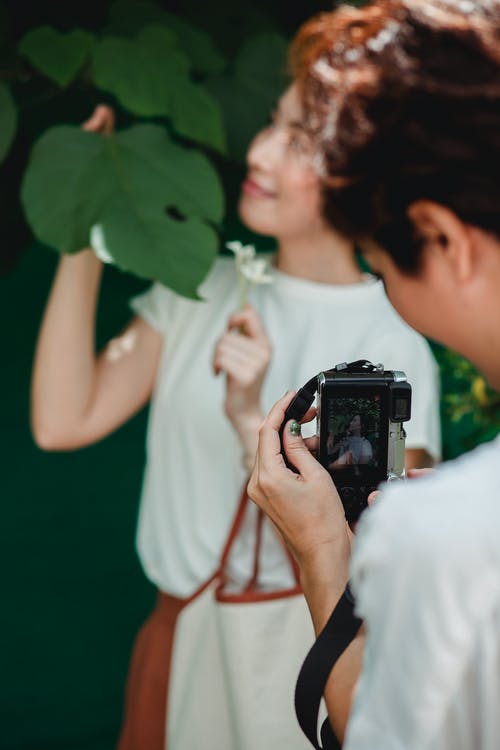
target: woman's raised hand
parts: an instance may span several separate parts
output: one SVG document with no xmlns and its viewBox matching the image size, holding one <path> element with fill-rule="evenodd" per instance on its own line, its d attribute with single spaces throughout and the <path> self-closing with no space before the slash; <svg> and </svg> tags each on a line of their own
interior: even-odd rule
<svg viewBox="0 0 500 750">
<path fill-rule="evenodd" d="M 115 116 L 114 111 L 109 105 L 97 105 L 91 116 L 81 126 L 83 130 L 104 135 L 108 135 L 114 131 L 115 121 Z"/>
</svg>

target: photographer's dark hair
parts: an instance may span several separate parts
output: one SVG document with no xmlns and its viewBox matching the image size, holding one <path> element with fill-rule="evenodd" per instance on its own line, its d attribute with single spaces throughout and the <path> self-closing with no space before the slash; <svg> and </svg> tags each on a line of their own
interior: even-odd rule
<svg viewBox="0 0 500 750">
<path fill-rule="evenodd" d="M 411 273 L 418 269 L 421 243 L 405 211 L 414 200 L 429 199 L 447 206 L 465 222 L 500 236 L 500 0 L 382 0 L 359 9 L 344 5 L 334 13 L 324 13 L 305 24 L 294 39 L 290 58 L 292 71 L 301 93 L 307 127 L 317 145 L 316 164 L 324 183 L 324 215 L 331 224 L 354 239 L 372 237 L 388 251 L 401 270 Z"/>
</svg>

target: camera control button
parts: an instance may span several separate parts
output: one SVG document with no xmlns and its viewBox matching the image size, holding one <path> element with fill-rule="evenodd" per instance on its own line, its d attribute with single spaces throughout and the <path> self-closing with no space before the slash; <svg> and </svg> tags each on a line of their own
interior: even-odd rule
<svg viewBox="0 0 500 750">
<path fill-rule="evenodd" d="M 401 476 L 398 475 L 391 472 L 388 476 L 386 481 L 388 482 L 397 481 L 401 480 Z"/>
</svg>

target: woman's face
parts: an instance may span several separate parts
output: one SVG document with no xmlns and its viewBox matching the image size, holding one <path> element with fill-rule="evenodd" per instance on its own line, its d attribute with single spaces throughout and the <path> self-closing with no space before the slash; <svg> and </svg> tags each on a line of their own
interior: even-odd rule
<svg viewBox="0 0 500 750">
<path fill-rule="evenodd" d="M 313 152 L 310 140 L 301 125 L 302 111 L 297 88 L 293 84 L 285 92 L 279 101 L 270 124 L 256 135 L 249 148 L 247 157 L 248 171 L 242 187 L 239 209 L 241 218 L 248 227 L 258 233 L 281 238 L 307 235 L 324 225 L 321 209 L 322 199 L 320 181 L 313 167 Z"/>
<path fill-rule="evenodd" d="M 348 434 L 359 436 L 361 432 L 361 418 L 359 414 L 356 414 L 352 419 L 349 425 L 348 430 Z"/>
</svg>

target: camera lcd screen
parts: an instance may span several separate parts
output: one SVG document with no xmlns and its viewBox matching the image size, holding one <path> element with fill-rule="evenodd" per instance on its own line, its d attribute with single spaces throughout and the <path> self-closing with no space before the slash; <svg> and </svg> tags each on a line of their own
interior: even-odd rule
<svg viewBox="0 0 500 750">
<path fill-rule="evenodd" d="M 380 463 L 381 421 L 381 394 L 376 392 L 369 395 L 334 397 L 330 394 L 327 403 L 326 424 L 327 429 L 326 448 L 326 465 L 330 472 L 342 472 L 350 470 L 357 474 L 366 470 L 378 470 Z"/>
</svg>

